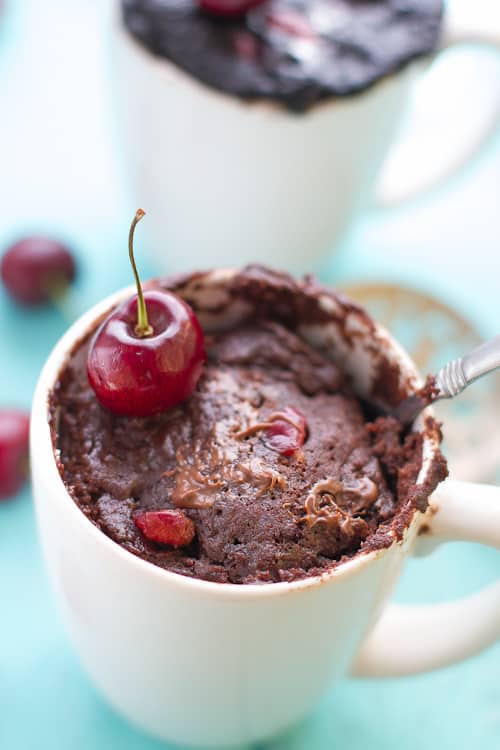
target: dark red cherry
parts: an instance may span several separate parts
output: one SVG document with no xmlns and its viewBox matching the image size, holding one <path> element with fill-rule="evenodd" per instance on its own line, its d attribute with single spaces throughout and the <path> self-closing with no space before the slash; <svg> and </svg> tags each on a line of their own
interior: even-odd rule
<svg viewBox="0 0 500 750">
<path fill-rule="evenodd" d="M 266 429 L 266 433 L 265 442 L 269 447 L 283 455 L 288 456 L 292 455 L 301 448 L 304 443 L 306 434 L 306 420 L 303 414 L 298 410 L 293 407 L 287 407 L 281 411 L 273 413 L 267 420 L 270 424 Z"/>
<path fill-rule="evenodd" d="M 195 535 L 195 527 L 193 522 L 183 511 L 175 509 L 165 509 L 163 510 L 148 511 L 137 513 L 134 517 L 134 521 L 136 525 L 147 539 L 159 544 L 169 545 L 175 548 L 186 546 L 191 543 Z"/>
<path fill-rule="evenodd" d="M 203 337 L 198 321 L 189 306 L 174 294 L 159 290 L 151 290 L 143 293 L 151 332 L 147 337 L 140 337 L 136 331 L 138 312 L 138 301 L 136 297 L 130 298 L 105 320 L 97 332 L 91 345 L 88 357 L 88 378 L 100 403 L 117 414 L 128 416 L 147 416 L 163 411 L 180 403 L 194 391 L 206 358 Z"/>
<path fill-rule="evenodd" d="M 251 9 L 261 4 L 264 0 L 198 0 L 201 8 L 211 14 L 228 18 L 234 18 L 242 16 Z"/>
<path fill-rule="evenodd" d="M 184 301 L 174 294 L 163 290 L 150 290 L 143 293 L 133 258 L 133 234 L 136 225 L 145 212 L 139 211 L 133 221 L 129 237 L 129 253 L 137 284 L 138 294 L 125 302 L 104 320 L 95 335 L 89 350 L 87 368 L 89 381 L 100 403 L 116 414 L 137 417 L 149 416 L 177 405 L 192 394 L 200 377 L 206 357 L 203 333 L 194 312 Z"/>
<path fill-rule="evenodd" d="M 29 416 L 21 411 L 13 409 L 0 410 L 0 500 L 4 500 L 16 494 L 23 487 L 28 475 L 29 435 Z"/>
<path fill-rule="evenodd" d="M 69 249 L 57 241 L 46 237 L 38 237 L 34 236 L 21 239 L 8 248 L 2 258 L 0 265 L 0 274 L 6 289 L 17 302 L 29 306 L 35 306 L 48 302 L 74 279 L 76 271 L 74 259 Z"/>
</svg>

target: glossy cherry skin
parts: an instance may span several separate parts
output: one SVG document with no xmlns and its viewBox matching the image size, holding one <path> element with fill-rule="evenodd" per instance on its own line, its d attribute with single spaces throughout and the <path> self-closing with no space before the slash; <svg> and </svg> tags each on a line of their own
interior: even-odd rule
<svg viewBox="0 0 500 750">
<path fill-rule="evenodd" d="M 4 500 L 16 494 L 25 483 L 28 473 L 29 437 L 29 416 L 21 411 L 13 409 L 0 410 L 0 500 Z"/>
<path fill-rule="evenodd" d="M 175 509 L 165 509 L 137 513 L 134 517 L 135 524 L 147 539 L 156 543 L 170 546 L 177 548 L 189 545 L 193 541 L 195 534 L 195 527 L 193 522 L 183 511 Z"/>
<path fill-rule="evenodd" d="M 136 333 L 137 317 L 137 296 L 128 299 L 104 321 L 96 333 L 89 350 L 87 369 L 89 381 L 100 403 L 116 414 L 135 417 L 149 416 L 166 410 L 180 403 L 194 391 L 206 359 L 204 340 L 200 325 L 192 309 L 181 299 L 172 293 L 159 290 L 151 290 L 143 292 L 152 335 L 140 338 Z"/>
<path fill-rule="evenodd" d="M 204 10 L 213 15 L 229 18 L 236 18 L 242 16 L 251 9 L 261 4 L 264 0 L 198 0 L 200 7 Z"/>
<path fill-rule="evenodd" d="M 271 425 L 267 427 L 265 441 L 268 446 L 277 452 L 286 456 L 290 456 L 300 449 L 304 443 L 306 435 L 306 420 L 303 414 L 298 410 L 293 407 L 287 407 L 280 412 L 275 412 L 271 417 Z"/>
<path fill-rule="evenodd" d="M 13 244 L 3 255 L 0 265 L 0 274 L 6 289 L 17 302 L 27 306 L 36 306 L 47 302 L 75 277 L 76 269 L 75 262 L 69 249 L 62 244 L 50 238 L 33 236 L 22 239 Z"/>
</svg>

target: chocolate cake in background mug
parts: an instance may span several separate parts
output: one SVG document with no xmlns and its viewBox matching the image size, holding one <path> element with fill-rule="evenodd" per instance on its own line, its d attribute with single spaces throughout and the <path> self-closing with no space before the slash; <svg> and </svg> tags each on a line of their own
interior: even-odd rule
<svg viewBox="0 0 500 750">
<path fill-rule="evenodd" d="M 249 100 L 268 99 L 298 113 L 307 111 L 320 101 L 356 94 L 415 59 L 433 51 L 438 44 L 443 8 L 442 0 L 278 0 L 248 3 L 251 7 L 235 17 L 223 18 L 215 11 L 199 5 L 193 0 L 123 0 L 123 19 L 128 32 L 153 54 L 167 59 L 198 80 L 222 92 Z M 222 12 L 226 4 L 225 0 L 219 0 Z"/>
<path fill-rule="evenodd" d="M 479 35 L 466 32 L 455 2 L 448 3 L 444 14 L 441 0 L 271 0 L 261 3 L 242 0 L 200 0 L 201 7 L 193 0 L 116 0 L 113 27 L 114 89 L 118 102 L 117 123 L 137 199 L 149 206 L 151 219 L 145 229 L 149 252 L 160 272 L 261 261 L 294 271 L 310 271 L 334 248 L 353 219 L 373 198 L 377 176 L 396 134 L 412 82 L 439 47 Z M 492 41 L 495 36 L 494 25 L 480 2 L 477 16 Z M 242 12 L 235 17 L 220 16 L 220 11 L 236 5 Z M 406 194 L 411 176 L 404 172 L 400 192 Z M 469 156 L 471 143 L 463 144 Z M 450 164 L 442 165 L 448 175 Z"/>
</svg>

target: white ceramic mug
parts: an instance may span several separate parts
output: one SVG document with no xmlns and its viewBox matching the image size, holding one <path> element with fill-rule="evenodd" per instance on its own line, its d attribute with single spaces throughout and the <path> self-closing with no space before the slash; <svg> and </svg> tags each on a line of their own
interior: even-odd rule
<svg viewBox="0 0 500 750">
<path fill-rule="evenodd" d="M 99 691 L 122 715 L 155 736 L 184 745 L 219 747 L 268 739 L 308 714 L 331 683 L 346 675 L 399 675 L 432 669 L 466 657 L 494 642 L 500 635 L 500 581 L 468 599 L 434 606 L 397 607 L 386 605 L 408 555 L 446 540 L 465 539 L 500 548 L 500 489 L 447 480 L 433 494 L 427 514 L 416 512 L 408 523 L 403 540 L 395 540 L 388 548 L 361 554 L 322 575 L 295 582 L 260 585 L 221 584 L 188 578 L 159 568 L 129 553 L 96 528 L 74 503 L 60 477 L 54 456 L 48 421 L 48 397 L 69 351 L 107 310 L 132 292 L 131 288 L 108 298 L 77 321 L 56 346 L 41 374 L 33 405 L 31 436 L 33 484 L 41 539 L 53 584 L 76 650 Z M 401 379 L 411 387 L 419 382 L 414 363 L 381 327 L 369 324 L 359 309 L 322 293 L 318 299 L 322 311 L 332 317 L 324 323 L 298 329 L 313 345 L 323 345 L 351 376 L 360 395 L 369 392 L 380 352 L 399 368 Z M 197 276 L 188 295 L 208 311 L 199 315 L 205 330 L 235 322 L 249 311 L 235 299 L 223 314 L 215 312 L 234 272 L 228 270 Z M 423 482 L 435 460 L 437 445 L 434 433 L 427 426 L 424 441 L 424 459 L 419 481 Z M 187 294 L 189 282 L 177 290 Z"/>
<path fill-rule="evenodd" d="M 269 102 L 249 103 L 211 89 L 166 60 L 153 55 L 123 28 L 117 1 L 112 36 L 118 123 L 136 200 L 147 209 L 150 216 L 145 231 L 146 249 L 159 272 L 170 272 L 259 261 L 298 272 L 313 270 L 328 251 L 336 245 L 358 212 L 369 203 L 376 192 L 376 180 L 398 129 L 415 74 L 423 69 L 422 60 L 411 64 L 403 71 L 387 77 L 362 94 L 318 104 L 307 114 L 297 115 Z M 467 7 L 451 0 L 444 22 L 442 48 L 468 40 L 500 45 L 500 22 L 496 0 L 476 0 Z M 408 175 L 403 175 L 395 188 L 393 178 L 380 196 L 383 203 L 394 203 L 413 192 Z M 487 127 L 443 168 L 443 178 L 477 150 L 491 127 Z M 429 164 L 429 180 L 421 176 L 421 188 L 436 180 L 434 166 Z"/>
</svg>

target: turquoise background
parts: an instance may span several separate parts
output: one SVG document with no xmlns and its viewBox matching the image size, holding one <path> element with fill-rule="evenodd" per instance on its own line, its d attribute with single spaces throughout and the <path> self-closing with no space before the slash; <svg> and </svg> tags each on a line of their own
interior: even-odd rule
<svg viewBox="0 0 500 750">
<path fill-rule="evenodd" d="M 125 243 L 129 220 L 136 207 L 130 197 L 114 141 L 109 99 L 105 18 L 108 2 L 95 0 L 7 0 L 0 28 L 0 249 L 22 232 L 46 230 L 56 234 L 73 244 L 82 269 L 67 317 L 71 318 L 109 292 L 130 282 Z M 82 672 L 61 625 L 44 572 L 35 533 L 31 496 L 28 488 L 16 501 L 0 506 L 0 748 L 7 750 L 150 750 L 165 746 L 133 730 L 103 703 Z M 403 281 L 435 294 L 453 305 L 478 326 L 485 336 L 498 332 L 500 285 L 500 133 L 477 162 L 445 187 L 403 209 L 384 214 L 372 213 L 357 225 L 322 274 L 326 281 L 369 279 Z M 391 681 L 347 681 L 330 692 L 310 719 L 291 733 L 266 745 L 272 750 L 343 749 L 352 750 L 462 748 L 497 750 L 500 746 L 500 644 L 468 662 L 430 675 Z M 51 309 L 28 313 L 15 308 L 0 291 L 0 402 L 28 408 L 39 368 L 67 324 L 63 314 Z M 483 548 L 458 543 L 439 550 L 429 558 L 410 561 L 396 596 L 402 602 L 437 601 L 468 593 L 499 576 L 499 554 Z M 462 82 L 452 73 L 453 64 L 477 65 L 477 77 L 491 92 L 500 90 L 500 63 L 493 55 L 464 53 L 464 58 L 445 61 L 450 96 L 462 97 Z M 445 121 L 429 135 L 423 152 L 431 159 L 451 126 Z M 466 92 L 463 97 L 473 109 L 475 92 Z M 144 276 L 155 271 L 141 259 Z"/>
</svg>

